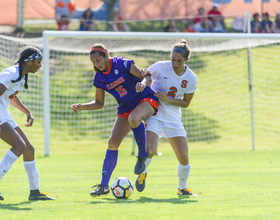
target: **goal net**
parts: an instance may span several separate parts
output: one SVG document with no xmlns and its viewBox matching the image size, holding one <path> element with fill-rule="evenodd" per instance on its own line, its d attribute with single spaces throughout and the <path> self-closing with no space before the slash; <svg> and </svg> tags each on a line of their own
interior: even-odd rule
<svg viewBox="0 0 280 220">
<path fill-rule="evenodd" d="M 171 47 L 181 39 L 186 39 L 192 50 L 191 57 L 186 64 L 194 71 L 198 79 L 198 90 L 195 94 L 191 104 L 187 109 L 182 109 L 182 120 L 187 133 L 189 143 L 194 147 L 208 145 L 212 147 L 219 146 L 226 148 L 235 148 L 239 147 L 250 149 L 254 145 L 258 148 L 272 148 L 278 145 L 280 138 L 280 115 L 279 111 L 280 95 L 279 83 L 280 79 L 280 36 L 276 34 L 244 34 L 146 33 L 76 32 L 44 31 L 43 38 L 35 39 L 18 39 L 1 37 L 0 43 L 5 52 L 1 52 L 0 64 L 2 69 L 11 64 L 16 58 L 16 54 L 21 46 L 30 44 L 38 47 L 44 51 L 44 75 L 40 72 L 29 77 L 30 89 L 23 91 L 19 95 L 21 99 L 33 112 L 36 118 L 33 130 L 25 129 L 32 141 L 41 146 L 46 145 L 45 155 L 49 155 L 49 147 L 65 147 L 69 150 L 78 147 L 95 145 L 99 139 L 108 139 L 117 113 L 117 103 L 111 95 L 106 94 L 105 105 L 101 110 L 89 111 L 84 111 L 74 114 L 69 106 L 74 103 L 85 103 L 94 100 L 95 94 L 95 89 L 92 84 L 94 76 L 93 66 L 89 58 L 90 47 L 95 43 L 103 43 L 108 49 L 111 56 L 122 56 L 128 59 L 133 59 L 137 66 L 145 68 L 160 60 L 170 60 Z M 21 120 L 26 117 L 11 107 L 15 119 Z"/>
</svg>

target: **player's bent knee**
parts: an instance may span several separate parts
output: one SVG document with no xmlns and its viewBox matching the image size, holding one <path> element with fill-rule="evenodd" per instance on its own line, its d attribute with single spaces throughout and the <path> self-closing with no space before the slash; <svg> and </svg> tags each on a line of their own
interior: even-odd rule
<svg viewBox="0 0 280 220">
<path fill-rule="evenodd" d="M 26 147 L 24 153 L 30 155 L 34 155 L 35 153 L 35 148 L 30 144 L 26 145 Z"/>
<path fill-rule="evenodd" d="M 130 126 L 134 128 L 139 126 L 142 121 L 142 119 L 139 115 L 131 113 L 128 118 L 128 123 L 129 121 Z"/>
<path fill-rule="evenodd" d="M 129 116 L 128 121 L 131 127 L 135 128 L 139 126 L 141 122 L 141 119 L 136 117 L 130 117 Z"/>
</svg>

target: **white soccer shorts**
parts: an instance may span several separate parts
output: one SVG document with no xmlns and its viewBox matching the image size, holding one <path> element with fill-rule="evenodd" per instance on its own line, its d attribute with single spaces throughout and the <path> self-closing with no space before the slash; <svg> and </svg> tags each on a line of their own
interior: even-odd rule
<svg viewBox="0 0 280 220">
<path fill-rule="evenodd" d="M 14 128 L 18 127 L 18 125 L 14 120 L 11 114 L 9 113 L 5 114 L 1 114 L 0 112 L 0 125 L 1 125 L 7 122 Z"/>
<path fill-rule="evenodd" d="M 145 120 L 145 124 L 146 130 L 151 131 L 157 134 L 160 138 L 163 137 L 167 138 L 180 137 L 186 137 L 186 132 L 184 128 L 182 123 L 167 123 L 156 119 L 152 116 Z"/>
</svg>

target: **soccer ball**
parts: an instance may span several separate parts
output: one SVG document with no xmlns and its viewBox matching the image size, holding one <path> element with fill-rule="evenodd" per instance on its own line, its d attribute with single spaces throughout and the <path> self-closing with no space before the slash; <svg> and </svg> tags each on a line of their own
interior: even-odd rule
<svg viewBox="0 0 280 220">
<path fill-rule="evenodd" d="M 118 199 L 128 198 L 132 195 L 133 191 L 133 185 L 131 181 L 128 178 L 124 177 L 118 177 L 112 182 L 111 187 L 112 194 Z"/>
</svg>

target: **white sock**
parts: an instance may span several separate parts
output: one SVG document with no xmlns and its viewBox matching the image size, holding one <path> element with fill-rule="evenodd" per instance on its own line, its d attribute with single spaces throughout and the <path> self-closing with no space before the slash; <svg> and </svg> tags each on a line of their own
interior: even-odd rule
<svg viewBox="0 0 280 220">
<path fill-rule="evenodd" d="M 24 161 L 23 164 L 24 162 L 24 167 L 26 171 L 29 183 L 30 190 L 34 190 L 39 189 L 39 180 L 38 169 L 37 171 L 35 160 L 31 161 Z"/>
<path fill-rule="evenodd" d="M 4 156 L 0 164 L 0 181 L 4 175 L 9 171 L 13 164 L 18 158 L 10 149 Z"/>
<path fill-rule="evenodd" d="M 183 165 L 179 163 L 178 164 L 178 172 L 179 188 L 180 190 L 183 189 L 187 188 L 187 181 L 189 177 L 190 171 L 191 166 L 190 163 L 187 165 Z"/>
<path fill-rule="evenodd" d="M 151 158 L 147 158 L 146 163 L 146 168 L 143 173 L 146 174 L 147 173 L 147 169 L 151 162 L 153 157 Z"/>
</svg>

